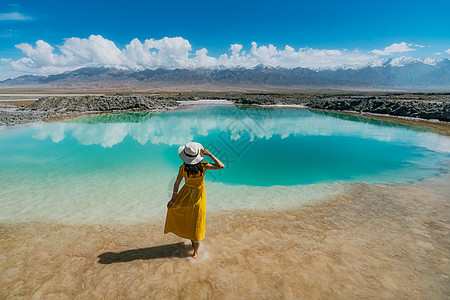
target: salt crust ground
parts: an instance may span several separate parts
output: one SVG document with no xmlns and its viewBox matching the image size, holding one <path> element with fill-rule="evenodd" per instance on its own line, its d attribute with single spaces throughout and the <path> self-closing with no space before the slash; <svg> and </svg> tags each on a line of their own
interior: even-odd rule
<svg viewBox="0 0 450 300">
<path fill-rule="evenodd" d="M 450 175 L 439 178 L 408 185 L 394 185 L 357 183 L 351 185 L 347 190 L 324 201 L 303 205 L 294 209 L 262 211 L 228 211 L 208 214 L 206 238 L 201 246 L 200 259 L 192 260 L 189 243 L 173 235 L 163 235 L 163 219 L 135 225 L 120 224 L 70 225 L 51 223 L 0 224 L 0 299 L 251 299 L 450 299 Z"/>
</svg>

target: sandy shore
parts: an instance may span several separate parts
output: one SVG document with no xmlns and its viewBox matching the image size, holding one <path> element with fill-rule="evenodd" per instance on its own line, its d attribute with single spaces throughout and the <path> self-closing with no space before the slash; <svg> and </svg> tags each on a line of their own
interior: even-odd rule
<svg viewBox="0 0 450 300">
<path fill-rule="evenodd" d="M 164 218 L 140 224 L 118 224 L 74 225 L 51 223 L 0 224 L 0 299 L 244 299 L 367 299 L 450 299 L 450 189 L 448 185 L 450 178 L 448 174 L 440 178 L 407 185 L 374 185 L 363 183 L 352 184 L 347 190 L 324 201 L 303 205 L 294 209 L 261 211 L 227 211 L 208 214 L 206 238 L 201 246 L 200 259 L 190 259 L 191 251 L 189 244 L 176 236 L 162 234 Z"/>
</svg>

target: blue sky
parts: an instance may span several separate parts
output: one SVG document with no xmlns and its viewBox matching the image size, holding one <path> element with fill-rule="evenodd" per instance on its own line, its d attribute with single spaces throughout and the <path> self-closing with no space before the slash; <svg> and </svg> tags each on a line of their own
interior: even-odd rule
<svg viewBox="0 0 450 300">
<path fill-rule="evenodd" d="M 196 50 L 207 49 L 207 56 L 218 59 L 223 54 L 231 55 L 230 45 L 235 44 L 242 45 L 241 51 L 249 55 L 253 42 L 257 43 L 256 48 L 271 45 L 282 51 L 287 44 L 296 51 L 300 49 L 333 50 L 343 51 L 350 57 L 356 52 L 384 58 L 406 55 L 412 57 L 449 57 L 450 41 L 450 1 L 282 1 L 132 1 L 52 1 L 40 0 L 36 1 L 3 1 L 0 5 L 0 70 L 11 75 L 30 73 L 50 73 L 89 64 L 107 64 L 95 58 L 73 60 L 69 63 L 61 57 L 56 57 L 57 62 L 47 59 L 35 62 L 41 58 L 17 45 L 27 43 L 32 47 L 36 47 L 36 41 L 41 40 L 52 47 L 54 55 L 61 55 L 61 47 L 68 38 L 88 39 L 93 34 L 113 43 L 117 49 L 122 50 L 136 37 L 142 44 L 148 39 L 160 40 L 164 38 L 180 37 L 189 43 L 188 55 L 193 58 Z M 27 57 L 35 63 L 23 62 L 12 66 L 11 62 Z M 395 51 L 371 52 L 376 49 L 381 51 L 394 44 Z M 46 61 L 58 68 L 42 69 Z M 149 66 L 164 66 L 160 59 L 157 63 L 153 62 Z M 184 66 L 185 61 L 172 63 L 171 66 Z M 92 47 L 85 42 L 75 47 Z M 72 48 L 66 47 L 73 54 L 78 52 Z M 118 58 L 106 62 L 119 63 Z M 153 45 L 159 52 L 166 51 Z M 181 50 L 175 55 L 183 55 Z M 304 57 L 299 55 L 296 59 Z"/>
</svg>

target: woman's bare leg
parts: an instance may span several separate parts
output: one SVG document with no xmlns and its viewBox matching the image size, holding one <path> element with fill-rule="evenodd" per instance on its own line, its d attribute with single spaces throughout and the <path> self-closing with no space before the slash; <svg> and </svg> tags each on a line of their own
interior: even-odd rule
<svg viewBox="0 0 450 300">
<path fill-rule="evenodd" d="M 198 251 L 200 244 L 200 242 L 194 242 L 192 239 L 191 242 L 194 250 L 193 254 L 193 258 L 197 258 L 198 256 Z"/>
</svg>

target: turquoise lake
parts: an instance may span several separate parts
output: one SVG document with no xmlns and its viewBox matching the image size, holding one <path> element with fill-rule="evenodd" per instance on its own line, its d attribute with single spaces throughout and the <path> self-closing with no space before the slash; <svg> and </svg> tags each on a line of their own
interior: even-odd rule
<svg viewBox="0 0 450 300">
<path fill-rule="evenodd" d="M 344 114 L 302 109 L 276 108 L 265 108 L 225 105 L 221 106 L 192 106 L 165 113 L 139 113 L 91 115 L 65 121 L 0 128 L 0 222 L 15 222 L 45 220 L 57 220 L 69 222 L 140 221 L 156 217 L 163 217 L 174 179 L 181 162 L 177 154 L 178 147 L 190 141 L 199 142 L 224 162 L 227 168 L 219 171 L 209 171 L 206 178 L 208 209 L 267 208 L 297 204 L 323 198 L 340 191 L 350 182 L 389 183 L 408 183 L 445 173 L 450 154 L 450 138 L 432 133 L 420 128 Z"/>
</svg>

